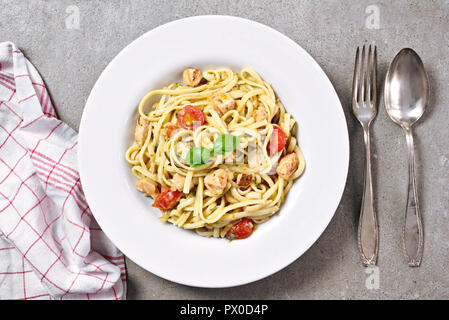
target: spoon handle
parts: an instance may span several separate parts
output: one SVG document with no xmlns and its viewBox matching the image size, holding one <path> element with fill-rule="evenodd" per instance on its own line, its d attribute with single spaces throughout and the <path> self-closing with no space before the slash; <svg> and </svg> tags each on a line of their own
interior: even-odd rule
<svg viewBox="0 0 449 320">
<path fill-rule="evenodd" d="M 364 184 L 361 208 L 359 220 L 358 233 L 358 247 L 361 255 L 362 261 L 365 266 L 376 265 L 378 253 L 378 240 L 379 234 L 377 216 L 374 208 L 373 191 L 371 167 L 371 158 L 370 139 L 369 126 L 364 126 L 365 158 L 365 165 Z"/>
<path fill-rule="evenodd" d="M 423 250 L 423 233 L 422 218 L 420 213 L 416 183 L 415 171 L 414 166 L 415 162 L 414 157 L 414 143 L 412 131 L 410 127 L 404 127 L 406 135 L 409 163 L 409 177 L 407 201 L 406 211 L 402 237 L 404 254 L 410 267 L 418 267 L 421 262 Z"/>
</svg>

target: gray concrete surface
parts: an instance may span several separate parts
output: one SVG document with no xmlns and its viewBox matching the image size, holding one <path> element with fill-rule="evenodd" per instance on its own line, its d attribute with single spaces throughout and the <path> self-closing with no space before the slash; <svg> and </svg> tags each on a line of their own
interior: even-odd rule
<svg viewBox="0 0 449 320">
<path fill-rule="evenodd" d="M 92 86 L 103 69 L 118 52 L 134 39 L 158 25 L 187 16 L 206 14 L 225 14 L 245 17 L 268 25 L 284 33 L 298 43 L 314 57 L 326 72 L 337 90 L 345 111 L 351 140 L 350 170 L 344 195 L 334 218 L 320 239 L 298 260 L 283 270 L 267 278 L 248 285 L 225 289 L 203 289 L 184 286 L 161 279 L 144 270 L 128 259 L 128 299 L 381 299 L 449 299 L 449 174 L 449 143 L 448 139 L 449 105 L 449 1 L 268 1 L 198 1 L 194 0 L 148 1 L 55 1 L 12 1 L 0 0 L 0 41 L 10 40 L 16 43 L 39 70 L 49 89 L 59 116 L 77 130 L 83 109 Z M 373 128 L 374 170 L 376 201 L 380 227 L 379 287 L 369 285 L 370 276 L 361 265 L 356 245 L 356 228 L 362 188 L 363 154 L 361 129 L 350 113 L 353 58 L 356 46 L 366 43 L 376 43 L 378 47 L 380 78 L 384 77 L 388 63 L 402 47 L 413 47 L 421 56 L 428 71 L 432 88 L 430 109 L 416 127 L 417 171 L 425 229 L 425 246 L 423 262 L 420 268 L 411 269 L 405 264 L 400 247 L 402 220 L 406 197 L 407 171 L 405 138 L 400 128 L 388 119 L 382 104 Z M 79 11 L 79 28 L 73 16 Z M 377 10 L 379 19 L 375 19 Z"/>
</svg>

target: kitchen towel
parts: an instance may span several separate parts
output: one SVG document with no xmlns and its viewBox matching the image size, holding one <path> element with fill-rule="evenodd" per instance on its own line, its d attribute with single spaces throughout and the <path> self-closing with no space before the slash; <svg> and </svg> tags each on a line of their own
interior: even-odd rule
<svg viewBox="0 0 449 320">
<path fill-rule="evenodd" d="M 46 87 L 37 71 L 20 50 L 12 42 L 2 42 L 0 46 L 0 299 L 124 299 L 126 290 L 126 270 L 123 256 L 104 234 L 94 219 L 84 196 L 77 167 L 77 133 L 57 118 Z"/>
</svg>

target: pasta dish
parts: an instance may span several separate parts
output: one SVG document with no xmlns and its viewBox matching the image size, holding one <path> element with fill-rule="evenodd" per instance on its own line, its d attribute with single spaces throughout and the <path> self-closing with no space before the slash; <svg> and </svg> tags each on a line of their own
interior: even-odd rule
<svg viewBox="0 0 449 320">
<path fill-rule="evenodd" d="M 161 221 L 168 222 L 185 229 L 192 229 L 202 236 L 227 238 L 231 240 L 248 238 L 253 232 L 257 225 L 266 221 L 279 210 L 295 179 L 301 176 L 305 169 L 305 160 L 296 140 L 296 122 L 277 98 L 270 84 L 264 81 L 253 68 L 245 67 L 238 74 L 227 68 L 204 70 L 189 68 L 183 71 L 183 83 L 173 83 L 163 88 L 151 91 L 144 96 L 138 106 L 138 115 L 133 142 L 126 152 L 126 159 L 137 181 L 137 189 L 154 200 L 152 206 L 161 210 Z"/>
</svg>

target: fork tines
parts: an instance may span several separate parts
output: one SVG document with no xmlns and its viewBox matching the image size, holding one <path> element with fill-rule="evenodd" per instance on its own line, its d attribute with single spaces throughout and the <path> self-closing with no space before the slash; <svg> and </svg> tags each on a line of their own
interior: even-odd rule
<svg viewBox="0 0 449 320">
<path fill-rule="evenodd" d="M 352 95 L 353 108 L 366 107 L 376 108 L 376 81 L 377 77 L 376 73 L 377 67 L 377 47 L 374 45 L 369 45 L 368 49 L 368 53 L 366 56 L 366 47 L 364 44 L 360 51 L 360 47 L 357 47 L 355 61 Z"/>
</svg>

